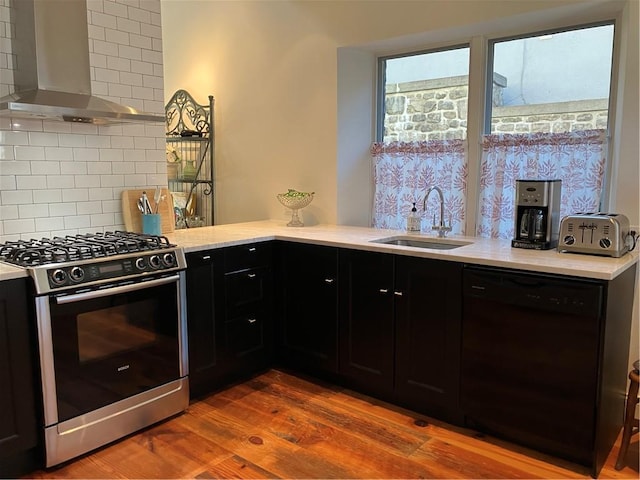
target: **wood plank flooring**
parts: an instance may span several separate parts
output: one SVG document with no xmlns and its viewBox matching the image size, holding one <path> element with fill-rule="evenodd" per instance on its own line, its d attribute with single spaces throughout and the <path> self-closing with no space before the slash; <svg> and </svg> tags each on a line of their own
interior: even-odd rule
<svg viewBox="0 0 640 480">
<path fill-rule="evenodd" d="M 270 371 L 192 403 L 185 413 L 59 467 L 31 474 L 28 478 L 137 478 L 181 478 L 198 479 L 221 478 L 323 478 L 327 479 L 366 478 L 590 478 L 586 468 L 562 461 L 465 429 L 454 427 L 339 387 L 294 376 L 279 370 Z M 619 472 L 613 469 L 618 450 L 619 438 L 599 478 L 638 478 L 638 442 L 636 436 L 629 451 L 630 466 Z"/>
</svg>

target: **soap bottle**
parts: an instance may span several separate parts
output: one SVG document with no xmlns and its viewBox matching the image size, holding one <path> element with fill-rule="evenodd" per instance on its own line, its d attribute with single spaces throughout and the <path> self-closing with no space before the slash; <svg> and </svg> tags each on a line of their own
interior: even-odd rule
<svg viewBox="0 0 640 480">
<path fill-rule="evenodd" d="M 410 212 L 406 220 L 406 230 L 409 232 L 420 232 L 421 228 L 421 223 L 419 215 L 418 215 L 415 202 L 414 202 Z"/>
</svg>

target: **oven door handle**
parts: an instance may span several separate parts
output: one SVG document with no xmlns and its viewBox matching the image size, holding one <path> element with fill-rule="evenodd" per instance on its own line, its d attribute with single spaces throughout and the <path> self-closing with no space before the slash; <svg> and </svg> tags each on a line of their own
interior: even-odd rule
<svg viewBox="0 0 640 480">
<path fill-rule="evenodd" d="M 171 276 L 132 284 L 124 285 L 80 293 L 61 296 L 56 296 L 56 301 L 59 305 L 109 296 L 136 291 L 156 286 L 177 282 L 180 278 L 178 274 Z"/>
</svg>

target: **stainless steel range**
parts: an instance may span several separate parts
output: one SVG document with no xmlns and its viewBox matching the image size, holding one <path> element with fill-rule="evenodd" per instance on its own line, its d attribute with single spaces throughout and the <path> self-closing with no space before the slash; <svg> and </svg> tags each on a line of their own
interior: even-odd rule
<svg viewBox="0 0 640 480">
<path fill-rule="evenodd" d="M 123 232 L 109 232 L 0 244 L 0 260 L 25 268 L 33 280 L 44 409 L 44 432 L 47 467 L 61 463 L 184 410 L 188 404 L 188 372 L 186 326 L 185 276 L 186 261 L 183 251 L 163 237 Z"/>
</svg>

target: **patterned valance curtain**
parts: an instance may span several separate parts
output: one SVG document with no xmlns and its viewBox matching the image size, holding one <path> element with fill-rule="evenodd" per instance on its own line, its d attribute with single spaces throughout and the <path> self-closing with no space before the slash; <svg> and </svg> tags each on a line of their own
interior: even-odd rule
<svg viewBox="0 0 640 480">
<path fill-rule="evenodd" d="M 443 190 L 445 201 L 445 219 L 448 226 L 451 220 L 453 233 L 464 234 L 467 175 L 467 163 L 465 151 L 465 141 L 460 140 L 376 143 L 371 148 L 374 178 L 373 227 L 384 228 L 405 229 L 406 219 L 414 202 L 422 219 L 422 231 L 430 231 L 434 215 L 439 216 L 440 208 L 436 192 L 430 196 L 426 212 L 423 211 L 422 202 L 428 188 L 432 186 L 438 186 Z"/>
<path fill-rule="evenodd" d="M 507 134 L 487 135 L 483 137 L 480 185 L 479 212 L 476 235 L 482 237 L 512 239 L 514 232 L 515 202 L 515 181 L 519 179 L 562 179 L 561 196 L 561 219 L 564 215 L 580 212 L 598 212 L 604 182 L 606 151 L 606 131 L 598 129 L 562 133 Z"/>
</svg>

